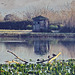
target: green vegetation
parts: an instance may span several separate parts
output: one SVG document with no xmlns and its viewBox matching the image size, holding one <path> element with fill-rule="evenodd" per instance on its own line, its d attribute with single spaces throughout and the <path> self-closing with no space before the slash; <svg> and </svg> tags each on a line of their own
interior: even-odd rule
<svg viewBox="0 0 75 75">
<path fill-rule="evenodd" d="M 64 25 L 62 24 L 60 24 L 60 27 L 64 27 Z"/>
<path fill-rule="evenodd" d="M 26 29 L 31 30 L 32 30 L 32 25 L 28 25 L 27 24 Z"/>
<path fill-rule="evenodd" d="M 54 30 L 58 29 L 58 26 L 57 25 L 51 25 L 48 27 L 52 30 Z"/>
<path fill-rule="evenodd" d="M 71 59 L 67 61 L 61 60 L 63 61 L 59 60 L 56 61 L 55 59 L 50 65 L 50 63 L 46 63 L 36 64 L 30 64 L 32 63 L 26 64 L 0 64 L 0 75 L 75 75 L 75 64 L 72 62 L 75 61 L 75 59 L 73 60 Z"/>
</svg>

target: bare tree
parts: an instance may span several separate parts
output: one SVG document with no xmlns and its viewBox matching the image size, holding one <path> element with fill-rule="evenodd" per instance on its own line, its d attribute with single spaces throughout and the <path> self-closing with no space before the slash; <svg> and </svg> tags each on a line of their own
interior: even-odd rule
<svg viewBox="0 0 75 75">
<path fill-rule="evenodd" d="M 4 18 L 3 17 L 1 13 L 0 14 L 0 22 L 2 22 Z"/>
<path fill-rule="evenodd" d="M 28 8 L 28 9 L 24 14 L 24 20 L 25 18 L 28 19 L 32 19 L 34 17 L 41 15 L 47 17 L 50 21 L 50 23 L 62 23 L 62 24 L 70 27 L 75 26 L 75 6 L 74 8 L 75 4 L 75 2 L 74 0 L 71 4 L 71 6 L 68 10 L 68 7 L 67 9 L 65 5 L 66 10 L 56 11 L 54 11 L 54 10 L 50 8 L 49 4 L 47 5 L 46 5 L 43 3 L 45 6 L 41 6 L 35 7 L 33 6 Z M 68 5 L 67 4 L 67 6 L 68 6 Z M 31 10 L 31 11 L 30 12 L 30 10 Z"/>
<path fill-rule="evenodd" d="M 70 21 L 71 25 L 75 27 L 75 1 L 72 1 L 71 6 L 71 20 Z"/>
</svg>

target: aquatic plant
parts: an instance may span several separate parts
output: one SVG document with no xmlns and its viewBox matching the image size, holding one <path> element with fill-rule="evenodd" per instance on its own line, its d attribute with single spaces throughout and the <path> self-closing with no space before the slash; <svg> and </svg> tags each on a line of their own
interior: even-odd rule
<svg viewBox="0 0 75 75">
<path fill-rule="evenodd" d="M 66 61 L 62 60 L 56 60 L 56 59 L 61 53 L 60 51 L 60 53 L 56 55 L 57 54 L 53 54 L 53 57 L 48 56 L 48 59 L 46 59 L 40 60 L 39 58 L 36 64 L 29 63 L 31 62 L 25 63 L 28 61 L 26 61 L 22 59 L 12 52 L 11 51 L 7 51 L 12 54 L 21 61 L 24 62 L 24 64 L 22 63 L 17 62 L 13 60 L 13 61 L 7 61 L 11 63 L 6 64 L 0 64 L 0 75 L 75 75 L 75 64 L 74 63 L 75 59 L 70 59 Z M 46 61 L 47 61 L 47 63 L 43 63 Z M 12 62 L 16 63 L 14 64 L 12 64 Z M 30 61 L 32 61 L 31 58 Z"/>
<path fill-rule="evenodd" d="M 66 61 L 62 60 L 56 60 L 58 61 L 54 60 L 51 64 L 49 63 L 44 63 L 30 64 L 32 63 L 26 64 L 16 64 L 18 63 L 14 64 L 0 64 L 0 75 L 75 75 L 75 66 L 73 62 L 73 59 L 71 63 L 71 60 Z"/>
</svg>

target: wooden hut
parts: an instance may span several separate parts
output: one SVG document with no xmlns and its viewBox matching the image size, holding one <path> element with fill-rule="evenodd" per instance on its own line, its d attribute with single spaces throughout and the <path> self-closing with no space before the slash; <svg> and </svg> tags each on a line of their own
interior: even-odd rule
<svg viewBox="0 0 75 75">
<path fill-rule="evenodd" d="M 38 32 L 44 32 L 48 30 L 49 23 L 49 19 L 45 17 L 41 16 L 36 16 L 38 17 L 34 17 L 33 20 L 33 31 Z"/>
</svg>

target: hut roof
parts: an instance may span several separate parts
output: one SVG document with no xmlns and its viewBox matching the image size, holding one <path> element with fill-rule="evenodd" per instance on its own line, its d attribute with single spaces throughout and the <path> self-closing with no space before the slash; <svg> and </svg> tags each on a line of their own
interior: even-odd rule
<svg viewBox="0 0 75 75">
<path fill-rule="evenodd" d="M 42 16 L 39 16 L 32 18 L 34 21 L 39 21 L 44 20 L 48 20 L 48 18 Z"/>
</svg>

